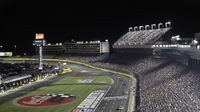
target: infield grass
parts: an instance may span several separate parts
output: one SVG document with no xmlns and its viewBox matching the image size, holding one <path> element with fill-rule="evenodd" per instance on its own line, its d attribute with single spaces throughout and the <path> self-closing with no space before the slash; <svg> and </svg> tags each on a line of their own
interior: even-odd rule
<svg viewBox="0 0 200 112">
<path fill-rule="evenodd" d="M 79 80 L 83 80 L 87 78 L 89 77 L 78 77 L 67 76 L 61 80 L 51 84 L 50 85 L 41 87 L 33 91 L 28 93 L 25 95 L 21 97 L 16 98 L 1 104 L 0 105 L 0 112 L 71 112 L 80 104 L 82 100 L 84 100 L 86 96 L 90 93 L 95 90 L 107 89 L 110 87 L 107 85 L 92 85 L 92 83 L 105 83 L 112 84 L 113 82 L 114 81 L 110 78 L 105 76 L 92 76 L 88 78 L 94 79 L 90 85 L 80 84 L 78 84 L 78 81 Z M 69 103 L 61 105 L 55 106 L 36 107 L 26 106 L 22 106 L 16 103 L 17 100 L 24 97 L 29 96 L 47 94 L 64 94 L 64 93 L 68 94 L 72 94 L 76 96 L 77 98 L 73 101 Z M 76 83 L 77 83 L 77 84 L 73 84 Z"/>
<path fill-rule="evenodd" d="M 53 84 L 62 84 L 75 83 L 79 83 L 84 80 L 87 79 L 89 79 L 93 81 L 89 84 L 95 83 L 99 83 L 112 84 L 114 83 L 114 80 L 111 78 L 107 76 L 79 76 L 73 77 L 69 76 L 68 78 L 65 78 L 59 81 L 60 82 L 56 82 Z"/>
</svg>

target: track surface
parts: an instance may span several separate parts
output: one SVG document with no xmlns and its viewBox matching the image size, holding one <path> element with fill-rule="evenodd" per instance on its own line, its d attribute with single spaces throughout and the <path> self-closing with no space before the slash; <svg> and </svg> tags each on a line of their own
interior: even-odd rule
<svg viewBox="0 0 200 112">
<path fill-rule="evenodd" d="M 114 112 L 118 111 L 122 112 L 126 112 L 127 110 L 129 95 L 130 81 L 128 78 L 121 76 L 113 74 L 106 72 L 101 71 L 92 69 L 84 66 L 73 64 L 69 64 L 68 62 L 67 66 L 70 66 L 71 69 L 72 67 L 73 73 L 69 73 L 66 75 L 62 75 L 45 81 L 33 84 L 31 87 L 27 87 L 22 90 L 16 92 L 2 97 L 0 95 L 0 104 L 18 97 L 25 95 L 25 94 L 35 90 L 36 89 L 41 87 L 50 85 L 54 82 L 62 79 L 67 76 L 76 76 L 76 75 L 80 76 L 81 73 L 84 76 L 103 76 L 107 76 L 111 77 L 114 81 L 114 84 L 109 84 L 110 88 L 105 96 L 98 106 L 95 111 L 98 112 Z M 116 110 L 121 106 L 125 107 L 124 108 L 123 110 Z"/>
<path fill-rule="evenodd" d="M 114 81 L 114 83 L 111 87 L 108 92 L 95 111 L 96 112 L 114 112 L 118 111 L 122 112 L 126 112 L 127 110 L 129 96 L 130 80 L 128 78 L 118 75 L 113 74 L 106 72 L 96 70 L 83 66 L 79 66 L 71 64 L 70 67 L 77 72 L 81 72 L 82 70 L 91 71 L 88 73 L 81 73 L 84 75 L 89 75 L 87 74 L 94 75 L 107 76 L 111 77 Z M 123 110 L 116 110 L 121 106 L 125 107 L 124 108 Z"/>
</svg>

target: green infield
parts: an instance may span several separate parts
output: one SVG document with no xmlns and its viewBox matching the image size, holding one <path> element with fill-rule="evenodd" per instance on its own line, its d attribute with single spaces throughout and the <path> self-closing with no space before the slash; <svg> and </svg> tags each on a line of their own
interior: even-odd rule
<svg viewBox="0 0 200 112">
<path fill-rule="evenodd" d="M 113 84 L 114 82 L 115 81 L 111 78 L 107 76 L 80 76 L 72 77 L 74 76 L 70 76 L 68 77 L 63 79 L 59 81 L 54 83 L 55 84 L 61 84 L 76 83 L 92 83 L 90 84 L 94 83 L 98 83 Z"/>
<path fill-rule="evenodd" d="M 103 83 L 112 84 L 114 80 L 110 78 L 105 76 L 92 76 L 84 77 L 86 76 L 80 77 L 67 76 L 61 80 L 48 85 L 49 86 L 44 86 L 37 89 L 28 93 L 25 95 L 0 104 L 0 112 L 72 112 L 87 96 L 87 95 L 96 90 L 105 90 L 109 88 L 111 86 L 105 85 L 98 85 L 95 83 Z M 91 84 L 85 84 L 79 83 L 80 80 L 84 81 L 85 79 L 87 83 L 88 78 L 90 80 L 91 78 Z M 60 102 L 60 104 L 55 106 L 55 102 L 57 102 L 64 98 L 66 103 Z M 19 104 L 22 103 L 27 102 L 30 98 L 32 102 L 29 101 L 28 104 L 23 105 Z M 73 95 L 74 98 L 69 99 L 66 95 Z M 53 100 L 50 98 L 52 94 L 56 96 L 56 100 L 55 97 Z M 43 102 L 48 99 L 48 100 L 52 102 Z M 64 96 L 61 98 L 59 94 L 63 94 L 61 96 Z M 36 105 L 34 104 L 38 104 L 35 106 L 29 106 L 32 105 Z M 52 106 L 48 106 L 49 103 Z M 22 99 L 25 101 L 20 101 Z M 36 106 L 39 104 L 40 104 L 40 106 Z"/>
</svg>

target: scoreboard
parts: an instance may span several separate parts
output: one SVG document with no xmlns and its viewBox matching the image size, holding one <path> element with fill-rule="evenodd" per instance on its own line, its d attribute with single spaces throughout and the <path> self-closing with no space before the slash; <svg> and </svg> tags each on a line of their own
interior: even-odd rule
<svg viewBox="0 0 200 112">
<path fill-rule="evenodd" d="M 37 37 L 34 39 L 39 40 L 44 40 L 44 33 L 36 33 L 35 37 Z"/>
<path fill-rule="evenodd" d="M 40 46 L 44 46 L 45 44 L 45 40 L 35 40 L 34 43 L 35 45 Z"/>
<path fill-rule="evenodd" d="M 38 46 L 44 46 L 45 45 L 44 34 L 45 33 L 36 33 L 35 35 L 35 39 L 34 44 Z"/>
</svg>

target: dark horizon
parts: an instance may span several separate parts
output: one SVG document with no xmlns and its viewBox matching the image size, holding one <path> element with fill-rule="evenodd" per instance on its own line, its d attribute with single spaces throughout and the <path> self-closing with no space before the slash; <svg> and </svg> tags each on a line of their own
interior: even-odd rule
<svg viewBox="0 0 200 112">
<path fill-rule="evenodd" d="M 111 44 L 121 36 L 128 31 L 128 27 L 133 26 L 157 23 L 171 21 L 172 23 L 173 31 L 172 35 L 177 35 L 178 33 L 182 37 L 194 37 L 194 33 L 200 32 L 200 17 L 198 16 L 198 12 L 200 9 L 200 2 L 181 0 L 173 1 L 157 2 L 159 1 L 153 2 L 151 1 L 144 3 L 144 1 L 134 3 L 129 1 L 114 2 L 99 2 L 95 1 L 79 2 L 67 2 L 69 3 L 58 1 L 54 2 L 48 1 L 48 2 L 36 0 L 25 1 L 23 0 L 14 1 L 8 0 L 4 0 L 0 2 L 1 10 L 1 26 L 2 30 L 1 35 L 0 44 L 4 46 L 4 50 L 14 50 L 14 45 L 17 45 L 17 49 L 19 53 L 27 52 L 28 54 L 32 52 L 33 48 L 32 43 L 35 37 L 35 33 L 41 32 L 45 34 L 45 39 L 49 42 L 55 43 L 58 42 L 63 42 L 69 40 L 74 39 L 78 41 L 85 40 L 102 40 L 109 39 Z"/>
</svg>

